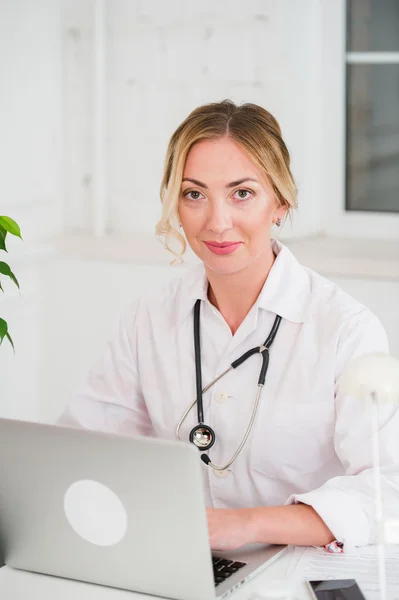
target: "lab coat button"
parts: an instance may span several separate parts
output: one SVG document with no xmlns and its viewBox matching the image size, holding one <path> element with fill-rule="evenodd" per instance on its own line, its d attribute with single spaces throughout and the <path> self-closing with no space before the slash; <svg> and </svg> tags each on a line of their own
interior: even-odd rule
<svg viewBox="0 0 399 600">
<path fill-rule="evenodd" d="M 226 402 L 228 398 L 228 393 L 226 392 L 220 392 L 216 394 L 216 400 L 217 402 L 222 404 Z"/>
<path fill-rule="evenodd" d="M 225 478 L 228 474 L 228 470 L 224 470 L 220 471 L 218 470 L 214 470 L 215 475 L 220 478 Z"/>
</svg>

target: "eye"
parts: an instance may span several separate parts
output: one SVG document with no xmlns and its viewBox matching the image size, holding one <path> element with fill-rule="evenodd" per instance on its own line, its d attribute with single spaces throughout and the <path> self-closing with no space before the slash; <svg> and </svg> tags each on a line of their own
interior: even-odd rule
<svg viewBox="0 0 399 600">
<path fill-rule="evenodd" d="M 239 196 L 235 196 L 237 200 L 242 201 L 248 200 L 250 197 L 254 195 L 255 194 L 251 191 L 246 189 L 239 189 L 233 194 L 236 195 L 236 194 Z"/>
<path fill-rule="evenodd" d="M 195 190 L 188 190 L 190 191 L 183 192 L 183 197 L 190 199 L 188 200 L 193 200 L 195 201 L 201 199 L 202 196 L 200 192 Z"/>
</svg>

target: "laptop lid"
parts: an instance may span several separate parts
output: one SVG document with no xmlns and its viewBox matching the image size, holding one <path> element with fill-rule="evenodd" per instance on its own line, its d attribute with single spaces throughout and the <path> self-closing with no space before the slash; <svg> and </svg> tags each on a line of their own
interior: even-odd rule
<svg viewBox="0 0 399 600">
<path fill-rule="evenodd" d="M 4 419 L 0 419 L 1 460 L 0 465 L 0 549 L 6 563 L 12 567 L 183 600 L 204 600 L 215 597 L 215 592 L 198 450 L 190 444 L 165 440 L 122 436 L 57 426 Z"/>
</svg>

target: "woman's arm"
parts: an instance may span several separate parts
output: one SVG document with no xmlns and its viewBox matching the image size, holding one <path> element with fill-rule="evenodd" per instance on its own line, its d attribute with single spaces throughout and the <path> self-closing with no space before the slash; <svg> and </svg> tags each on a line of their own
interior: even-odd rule
<svg viewBox="0 0 399 600">
<path fill-rule="evenodd" d="M 376 543 L 376 533 L 374 490 L 372 474 L 371 416 L 366 402 L 347 396 L 340 387 L 340 378 L 347 364 L 356 357 L 371 352 L 388 352 L 386 334 L 378 320 L 366 310 L 344 325 L 337 349 L 336 364 L 336 387 L 335 394 L 336 416 L 334 443 L 336 453 L 344 467 L 346 474 L 332 478 L 316 489 L 300 494 L 293 493 L 287 500 L 286 505 L 233 510 L 225 509 L 209 509 L 208 516 L 211 541 L 214 548 L 222 547 L 228 549 L 252 542 L 307 545 L 325 545 L 335 539 L 350 547 Z M 386 518 L 399 519 L 399 405 L 386 403 L 379 406 L 379 435 L 381 478 Z"/>
<path fill-rule="evenodd" d="M 296 505 L 232 509 L 207 509 L 210 543 L 213 550 L 231 550 L 247 544 L 260 543 L 285 544 L 309 546 L 323 546 L 334 540 L 334 536 L 322 519 L 312 507 L 304 504 L 294 504 Z"/>
<path fill-rule="evenodd" d="M 368 311 L 365 310 L 343 322 L 337 346 L 335 378 L 335 402 L 336 414 L 334 434 L 334 446 L 336 454 L 344 468 L 344 474 L 333 478 L 327 481 L 317 489 L 291 496 L 286 503 L 303 503 L 313 507 L 333 533 L 335 538 L 347 547 L 361 546 L 376 543 L 375 494 L 372 472 L 373 462 L 371 432 L 371 418 L 370 403 L 347 395 L 341 384 L 341 378 L 348 364 L 357 357 L 372 352 L 389 353 L 386 334 L 378 319 Z M 394 403 L 380 403 L 379 408 L 379 437 L 381 480 L 385 518 L 399 519 L 399 405 Z"/>
</svg>

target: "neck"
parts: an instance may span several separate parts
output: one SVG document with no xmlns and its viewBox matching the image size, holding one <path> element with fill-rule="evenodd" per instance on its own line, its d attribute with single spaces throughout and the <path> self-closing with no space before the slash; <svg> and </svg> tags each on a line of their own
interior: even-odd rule
<svg viewBox="0 0 399 600">
<path fill-rule="evenodd" d="M 208 299 L 220 312 L 229 326 L 233 335 L 237 330 L 256 301 L 266 280 L 275 259 L 271 246 L 270 251 L 262 255 L 252 264 L 244 270 L 236 273 L 226 275 L 217 273 L 206 269 L 209 283 L 208 294 Z"/>
</svg>

